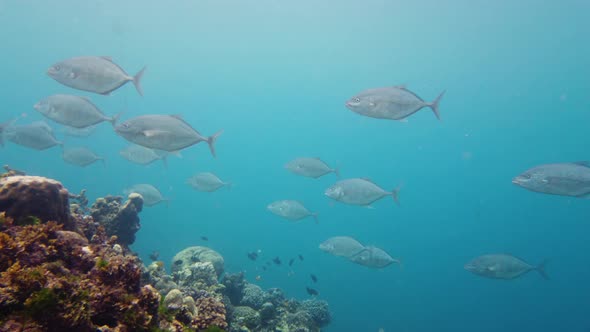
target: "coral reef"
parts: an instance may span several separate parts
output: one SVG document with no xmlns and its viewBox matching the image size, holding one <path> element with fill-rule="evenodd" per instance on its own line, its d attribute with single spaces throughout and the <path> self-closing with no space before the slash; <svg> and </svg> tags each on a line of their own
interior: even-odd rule
<svg viewBox="0 0 590 332">
<path fill-rule="evenodd" d="M 117 242 L 127 247 L 135 241 L 135 234 L 140 228 L 140 220 L 137 214 L 142 211 L 143 205 L 143 200 L 140 194 L 133 193 L 128 196 L 128 200 L 123 204 L 123 199 L 119 196 L 109 196 L 97 199 L 90 209 L 92 219 L 105 227 L 107 236 L 117 236 Z"/>
<path fill-rule="evenodd" d="M 117 248 L 113 238 L 107 239 L 102 227 L 90 242 L 78 233 L 63 230 L 63 225 L 52 222 L 38 225 L 18 226 L 10 225 L 0 233 L 0 331 L 97 331 L 146 331 L 157 325 L 158 304 L 160 296 L 154 288 L 148 285 L 141 287 L 140 282 L 141 267 L 136 257 L 122 254 L 122 250 Z"/>
<path fill-rule="evenodd" d="M 200 262 L 211 262 L 218 278 L 224 271 L 224 259 L 219 253 L 209 248 L 201 246 L 192 246 L 194 247 L 189 247 L 179 252 L 173 257 L 172 272 L 173 273 L 187 269 L 195 263 Z"/>
<path fill-rule="evenodd" d="M 6 216 L 12 218 L 16 224 L 30 224 L 51 221 L 64 225 L 64 229 L 69 230 L 75 230 L 75 224 L 70 216 L 68 192 L 60 182 L 50 179 L 36 176 L 16 175 L 0 177 L 0 211 L 5 212 Z"/>
</svg>

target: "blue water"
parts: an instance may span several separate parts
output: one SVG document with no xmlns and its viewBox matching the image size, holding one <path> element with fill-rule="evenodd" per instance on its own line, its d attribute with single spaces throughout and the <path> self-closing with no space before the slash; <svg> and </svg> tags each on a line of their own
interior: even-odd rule
<svg viewBox="0 0 590 332">
<path fill-rule="evenodd" d="M 167 263 L 175 253 L 191 245 L 208 245 L 224 255 L 228 272 L 244 271 L 251 282 L 259 274 L 261 287 L 281 287 L 289 297 L 306 298 L 305 286 L 313 286 L 330 305 L 334 321 L 325 331 L 461 331 L 587 331 L 590 325 L 589 201 L 531 193 L 511 184 L 512 177 L 537 164 L 588 159 L 590 49 L 587 1 L 457 1 L 308 1 L 54 1 L 0 0 L 1 82 L 0 122 L 22 115 L 20 124 L 43 119 L 31 106 L 41 98 L 58 92 L 87 95 L 108 114 L 124 111 L 123 119 L 143 114 L 179 114 L 205 135 L 225 129 L 217 144 L 218 159 L 213 159 L 204 143 L 184 150 L 182 158 L 170 158 L 168 170 L 158 163 L 143 168 L 123 160 L 117 152 L 127 144 L 105 123 L 88 140 L 59 136 L 70 146 L 86 145 L 107 158 L 107 164 L 80 168 L 63 163 L 59 148 L 39 152 L 8 143 L 1 151 L 1 162 L 34 174 L 57 178 L 74 193 L 86 187 L 91 198 L 120 193 L 124 187 L 145 182 L 157 185 L 172 202 L 143 210 L 136 243 L 131 247 L 145 259 L 155 249 Z M 131 74 L 148 65 L 143 84 L 146 96 L 140 97 L 130 84 L 107 97 L 67 89 L 44 74 L 52 63 L 77 55 L 109 55 Z M 336 179 L 332 174 L 315 181 L 289 174 L 282 165 L 297 156 L 318 156 L 330 164 L 339 166 L 344 177 L 368 177 L 388 190 L 403 183 L 399 208 L 387 197 L 371 209 L 335 204 L 322 194 Z M 344 101 L 365 88 L 404 84 L 428 101 L 445 89 L 440 122 L 426 108 L 402 123 L 361 117 L 344 108 Z M 482 279 L 464 270 L 462 265 L 479 254 L 510 252 L 535 264 L 548 257 L 550 282 L 533 273 L 512 281 Z M 373 271 L 321 252 L 317 244 L 335 235 L 352 235 L 364 243 L 378 245 L 403 261 L 403 269 L 395 266 Z M 299 199 L 321 216 L 318 226 L 311 219 L 295 224 L 276 217 L 265 209 L 267 204 L 278 199 Z M 212 171 L 235 184 L 234 189 L 208 194 L 194 191 L 184 182 L 199 171 Z M 277 255 L 284 265 L 265 272 L 255 269 Z M 306 260 L 294 263 L 291 277 L 286 262 L 300 253 Z M 248 260 L 246 252 L 262 249 L 258 263 Z M 318 275 L 319 283 L 312 285 L 308 274 Z"/>
</svg>

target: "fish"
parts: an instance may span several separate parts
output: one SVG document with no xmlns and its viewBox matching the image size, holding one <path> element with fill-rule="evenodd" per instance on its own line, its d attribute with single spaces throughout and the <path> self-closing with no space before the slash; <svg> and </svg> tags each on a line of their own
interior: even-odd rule
<svg viewBox="0 0 590 332">
<path fill-rule="evenodd" d="M 95 93 L 103 95 L 107 95 L 129 82 L 133 82 L 138 93 L 143 97 L 143 90 L 141 85 L 141 81 L 146 69 L 145 65 L 135 76 L 130 76 L 118 65 L 114 63 L 111 57 L 107 56 L 82 56 L 71 58 L 57 62 L 47 69 L 47 75 L 63 85 L 76 89 Z"/>
<path fill-rule="evenodd" d="M 12 126 L 16 120 L 11 120 L 1 123 L 0 124 L 0 146 L 4 146 L 4 133 L 6 129 L 7 128 Z"/>
<path fill-rule="evenodd" d="M 338 177 L 340 177 L 339 170 L 330 167 L 324 162 L 319 158 L 300 157 L 293 160 L 289 162 L 285 165 L 285 168 L 294 174 L 312 178 L 318 178 L 322 176 L 330 173 L 334 173 Z"/>
<path fill-rule="evenodd" d="M 316 290 L 312 288 L 308 287 L 306 287 L 306 290 L 308 294 L 312 296 L 316 296 L 319 295 L 319 292 Z"/>
<path fill-rule="evenodd" d="M 169 198 L 164 198 L 160 191 L 157 188 L 150 184 L 137 184 L 125 189 L 124 192 L 127 195 L 134 193 L 140 194 L 143 198 L 144 204 L 147 206 L 153 206 L 158 204 L 162 202 L 169 203 Z"/>
<path fill-rule="evenodd" d="M 328 239 L 323 242 L 319 245 L 319 249 L 332 255 L 342 257 L 349 258 L 359 253 L 365 249 L 363 245 L 352 237 L 344 236 L 336 236 Z"/>
<path fill-rule="evenodd" d="M 399 196 L 400 186 L 397 187 L 390 192 L 386 191 L 368 179 L 360 178 L 353 178 L 339 181 L 325 190 L 324 195 L 335 200 L 346 204 L 364 206 L 369 206 L 374 202 L 386 196 L 392 196 L 395 203 L 399 205 Z"/>
<path fill-rule="evenodd" d="M 364 250 L 362 250 L 356 254 L 349 258 L 349 260 L 357 264 L 365 266 L 371 268 L 375 268 L 377 269 L 386 267 L 392 264 L 392 263 L 396 263 L 401 265 L 401 261 L 392 257 L 386 252 L 382 249 L 378 248 L 374 246 L 366 246 Z"/>
<path fill-rule="evenodd" d="M 149 256 L 149 258 L 153 261 L 157 261 L 159 256 L 159 252 L 157 251 L 152 251 L 152 252 Z"/>
<path fill-rule="evenodd" d="M 509 254 L 490 254 L 486 255 L 480 256 L 465 264 L 464 269 L 476 275 L 492 279 L 500 279 L 509 280 L 517 278 L 533 270 L 538 272 L 544 279 L 548 280 L 550 278 L 545 271 L 546 260 L 542 262 L 537 266 L 533 266 L 521 259 Z"/>
<path fill-rule="evenodd" d="M 211 192 L 215 191 L 224 186 L 231 187 L 231 183 L 227 182 L 224 182 L 220 179 L 214 174 L 209 172 L 205 172 L 203 173 L 199 173 L 193 176 L 186 181 L 191 187 L 199 191 L 206 192 Z"/>
<path fill-rule="evenodd" d="M 586 161 L 581 162 L 546 164 L 534 167 L 513 178 L 512 183 L 516 185 L 534 192 L 555 195 L 567 196 L 583 198 L 590 198 L 590 162 Z"/>
<path fill-rule="evenodd" d="M 258 256 L 258 253 L 256 252 L 249 252 L 248 254 L 247 252 L 247 256 L 250 260 L 254 261 L 257 260 Z"/>
<path fill-rule="evenodd" d="M 281 265 L 282 263 L 279 257 L 278 256 L 276 257 L 271 261 L 273 262 L 277 265 Z"/>
<path fill-rule="evenodd" d="M 119 155 L 125 159 L 131 162 L 142 165 L 148 165 L 158 160 L 162 161 L 165 167 L 167 167 L 167 158 L 170 153 L 166 151 L 155 150 L 141 146 L 142 145 L 131 144 L 119 151 Z"/>
<path fill-rule="evenodd" d="M 8 140 L 16 144 L 36 150 L 44 150 L 58 145 L 63 146 L 62 142 L 57 140 L 51 128 L 43 120 L 25 125 L 15 125 L 4 128 L 4 137 Z"/>
<path fill-rule="evenodd" d="M 267 209 L 274 214 L 282 217 L 292 221 L 296 221 L 312 216 L 317 224 L 318 222 L 318 214 L 310 211 L 300 202 L 293 200 L 279 200 L 281 201 L 276 201 L 268 205 Z"/>
<path fill-rule="evenodd" d="M 102 161 L 103 165 L 105 165 L 105 159 L 97 155 L 92 151 L 87 148 L 83 147 L 75 147 L 71 148 L 64 148 L 62 152 L 62 159 L 66 162 L 70 164 L 78 166 L 83 167 L 90 165 L 97 161 Z"/>
<path fill-rule="evenodd" d="M 207 236 L 201 236 L 200 238 L 204 241 L 208 241 L 209 240 Z"/>
<path fill-rule="evenodd" d="M 66 126 L 65 125 L 62 131 L 63 134 L 69 136 L 83 138 L 88 137 L 95 132 L 96 128 L 96 125 L 92 125 L 84 128 L 77 128 Z"/>
<path fill-rule="evenodd" d="M 73 95 L 57 94 L 45 98 L 35 104 L 33 108 L 47 118 L 63 125 L 75 128 L 84 128 L 98 124 L 102 122 L 109 122 L 114 126 L 120 115 L 120 113 L 111 117 L 107 117 L 102 111 L 87 98 Z"/>
<path fill-rule="evenodd" d="M 304 259 L 304 257 L 300 254 L 299 253 L 298 257 L 300 261 L 303 261 Z"/>
<path fill-rule="evenodd" d="M 118 135 L 131 142 L 149 148 L 171 152 L 180 150 L 201 142 L 207 142 L 212 155 L 215 157 L 216 153 L 214 144 L 223 131 L 218 132 L 209 137 L 204 137 L 190 125 L 179 116 L 175 115 L 144 115 L 130 119 L 115 126 L 115 131 Z"/>
<path fill-rule="evenodd" d="M 290 259 L 289 264 L 289 266 L 292 266 L 295 260 L 296 259 L 291 258 L 293 259 Z"/>
<path fill-rule="evenodd" d="M 361 92 L 346 101 L 345 106 L 350 110 L 358 114 L 365 116 L 379 119 L 402 120 L 415 113 L 423 108 L 427 107 L 431 109 L 439 121 L 440 119 L 439 106 L 440 102 L 446 91 L 442 91 L 436 99 L 432 102 L 426 102 L 414 93 L 403 86 L 388 87 L 368 89 Z"/>
<path fill-rule="evenodd" d="M 310 274 L 310 277 L 313 282 L 313 283 L 317 283 L 318 279 L 316 278 L 318 277 L 313 274 Z"/>
</svg>

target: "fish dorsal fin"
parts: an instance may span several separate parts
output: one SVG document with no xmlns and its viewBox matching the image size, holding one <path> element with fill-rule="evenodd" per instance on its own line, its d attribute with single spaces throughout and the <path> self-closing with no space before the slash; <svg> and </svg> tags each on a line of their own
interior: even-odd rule
<svg viewBox="0 0 590 332">
<path fill-rule="evenodd" d="M 404 90 L 407 90 L 407 85 L 405 84 L 402 84 L 398 85 L 392 87 L 394 88 L 400 89 Z"/>
<path fill-rule="evenodd" d="M 370 182 L 374 184 L 376 183 L 370 178 L 368 177 L 361 177 L 360 179 L 364 180 L 368 182 Z"/>
<path fill-rule="evenodd" d="M 576 161 L 578 162 L 573 162 L 573 164 L 586 167 L 590 167 L 590 161 Z"/>
<path fill-rule="evenodd" d="M 101 56 L 99 57 L 110 62 L 113 62 L 113 60 L 112 56 Z"/>
</svg>

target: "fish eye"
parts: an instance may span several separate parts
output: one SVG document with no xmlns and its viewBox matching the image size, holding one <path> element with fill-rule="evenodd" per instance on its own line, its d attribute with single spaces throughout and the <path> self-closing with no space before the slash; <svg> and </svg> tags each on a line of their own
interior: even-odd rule
<svg viewBox="0 0 590 332">
<path fill-rule="evenodd" d="M 360 103 L 360 98 L 356 97 L 355 99 L 354 97 L 354 101 L 358 103 L 359 101 Z"/>
<path fill-rule="evenodd" d="M 122 123 L 122 126 L 127 129 L 131 126 L 127 123 Z"/>
<path fill-rule="evenodd" d="M 54 66 L 54 68 L 56 71 L 60 71 L 61 69 L 62 68 L 58 65 Z"/>
<path fill-rule="evenodd" d="M 522 177 L 526 179 L 530 179 L 531 177 L 531 175 L 529 174 L 523 174 Z"/>
</svg>

